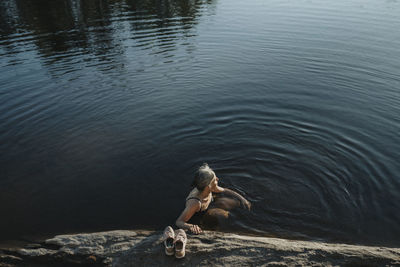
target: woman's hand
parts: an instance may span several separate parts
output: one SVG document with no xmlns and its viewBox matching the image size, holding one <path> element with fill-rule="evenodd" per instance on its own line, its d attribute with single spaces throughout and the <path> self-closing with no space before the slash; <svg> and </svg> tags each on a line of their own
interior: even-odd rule
<svg viewBox="0 0 400 267">
<path fill-rule="evenodd" d="M 195 234 L 199 234 L 202 233 L 202 229 L 197 225 L 190 225 L 189 228 L 190 231 Z"/>
<path fill-rule="evenodd" d="M 245 209 L 246 208 L 248 210 L 250 210 L 251 206 L 251 203 L 247 200 L 243 198 L 242 203 Z"/>
</svg>

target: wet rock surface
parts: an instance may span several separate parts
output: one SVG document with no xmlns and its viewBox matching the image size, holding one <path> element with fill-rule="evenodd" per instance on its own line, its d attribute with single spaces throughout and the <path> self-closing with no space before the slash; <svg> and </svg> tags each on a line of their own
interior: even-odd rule
<svg viewBox="0 0 400 267">
<path fill-rule="evenodd" d="M 387 266 L 400 266 L 400 248 L 393 248 L 361 246 L 304 241 L 295 241 L 282 239 L 239 235 L 235 234 L 207 231 L 201 235 L 188 235 L 188 241 L 186 249 L 186 258 L 180 259 L 165 255 L 162 243 L 161 232 L 143 231 L 111 231 L 87 234 L 60 235 L 39 244 L 28 245 L 23 248 L 0 249 L 0 266 L 4 267 L 25 266 L 204 266 L 208 265 L 221 266 L 230 265 L 253 266 Z"/>
</svg>

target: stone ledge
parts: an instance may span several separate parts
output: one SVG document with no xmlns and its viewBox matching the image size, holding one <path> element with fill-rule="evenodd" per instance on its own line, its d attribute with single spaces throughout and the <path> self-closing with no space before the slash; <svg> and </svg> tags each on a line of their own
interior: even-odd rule
<svg viewBox="0 0 400 267">
<path fill-rule="evenodd" d="M 39 246 L 0 250 L 0 267 L 37 266 L 188 266 L 204 266 L 208 265 L 219 266 L 231 265 L 254 266 L 400 266 L 400 248 L 394 248 L 363 246 L 304 241 L 298 241 L 273 238 L 248 236 L 226 233 L 207 231 L 201 235 L 188 235 L 188 241 L 185 259 L 178 259 L 164 254 L 161 237 L 162 232 L 142 231 L 114 231 L 84 234 L 66 235 L 60 235 L 47 240 Z"/>
</svg>

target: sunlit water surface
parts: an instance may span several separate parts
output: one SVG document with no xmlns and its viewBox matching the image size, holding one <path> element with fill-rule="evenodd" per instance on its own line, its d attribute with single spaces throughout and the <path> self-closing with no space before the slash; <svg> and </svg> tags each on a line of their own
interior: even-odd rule
<svg viewBox="0 0 400 267">
<path fill-rule="evenodd" d="M 183 208 L 196 167 L 206 161 L 215 169 L 222 185 L 241 193 L 254 204 L 251 212 L 240 210 L 233 212 L 230 224 L 222 230 L 269 236 L 367 244 L 400 245 L 400 2 L 371 0 L 330 1 L 288 0 L 215 0 L 137 1 L 65 0 L 59 1 L 5 0 L 0 2 L 0 236 L 4 240 L 71 232 L 142 228 L 160 230 L 173 223 Z"/>
</svg>

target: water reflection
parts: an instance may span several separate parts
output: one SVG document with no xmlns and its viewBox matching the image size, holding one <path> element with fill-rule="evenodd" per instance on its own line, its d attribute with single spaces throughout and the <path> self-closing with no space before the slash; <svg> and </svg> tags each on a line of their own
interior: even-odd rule
<svg viewBox="0 0 400 267">
<path fill-rule="evenodd" d="M 1 56 L 10 56 L 23 52 L 32 51 L 44 59 L 44 64 L 50 67 L 54 74 L 59 70 L 69 71 L 86 66 L 104 67 L 104 63 L 108 63 L 106 69 L 123 66 L 124 57 L 134 58 L 137 50 L 148 50 L 149 55 L 157 55 L 166 58 L 174 57 L 174 52 L 180 46 L 194 45 L 187 39 L 196 35 L 195 26 L 203 11 L 203 6 L 212 4 L 212 1 L 205 2 L 200 0 L 190 1 L 181 0 L 177 1 L 164 1 L 148 0 L 142 1 L 116 0 L 112 1 L 100 0 L 81 1 L 77 0 L 47 1 L 23 0 L 10 0 L 0 2 L 0 32 Z M 9 58 L 8 65 L 15 64 L 17 58 Z M 63 65 L 53 66 L 54 62 L 59 62 Z M 26 60 L 31 59 L 24 54 Z M 190 47 L 185 51 L 190 53 Z M 68 69 L 63 63 L 67 63 Z"/>
<path fill-rule="evenodd" d="M 399 6 L 379 4 L 360 10 L 358 0 L 323 3 L 304 1 L 238 1 L 218 1 L 218 15 L 213 2 L 197 1 L 56 1 L 29 1 L 9 0 L 0 2 L 0 204 L 0 213 L 5 219 L 0 221 L 0 239 L 16 238 L 35 233 L 60 233 L 134 228 L 160 229 L 173 222 L 182 209 L 195 167 L 204 160 L 214 167 L 225 185 L 248 195 L 254 204 L 251 214 L 236 213 L 232 224 L 238 231 L 293 237 L 308 237 L 345 242 L 364 242 L 368 244 L 399 244 L 400 207 L 399 154 L 399 55 Z"/>
<path fill-rule="evenodd" d="M 122 160 L 109 160 L 113 153 L 109 148 L 120 142 L 115 138 L 116 130 L 109 123 L 118 121 L 114 115 L 127 113 L 126 104 L 132 105 L 131 113 L 124 119 L 145 117 L 134 107 L 143 100 L 139 96 L 151 93 L 156 86 L 146 86 L 144 81 L 152 81 L 157 74 L 164 75 L 172 65 L 177 69 L 177 64 L 164 64 L 171 62 L 186 63 L 195 45 L 196 27 L 202 15 L 209 11 L 212 1 L 190 1 L 180 0 L 174 1 L 84 0 L 37 1 L 7 0 L 0 2 L 0 149 L 0 164 L 2 171 L 0 178 L 0 213 L 7 217 L 0 225 L 8 233 L 0 232 L 0 239 L 17 236 L 24 232 L 44 232 L 53 227 L 65 229 L 75 224 L 74 219 L 64 219 L 59 223 L 50 223 L 52 219 L 60 218 L 59 214 L 80 213 L 73 218 L 86 217 L 81 211 L 85 201 L 98 199 L 103 175 L 107 173 L 107 177 L 119 177 L 120 166 L 114 167 L 110 166 Z M 93 154 L 101 155 L 102 160 L 113 163 L 95 175 L 91 174 L 85 162 L 93 160 Z M 96 180 L 96 194 L 91 196 L 93 186 L 85 186 L 87 179 Z M 140 150 L 141 141 L 137 136 L 138 144 L 130 147 L 130 151 Z M 140 77 L 144 71 L 157 66 L 161 68 Z M 51 218 L 44 223 L 36 221 L 46 214 Z M 113 145 L 97 140 L 99 136 L 108 139 Z M 76 173 L 75 164 L 84 167 Z M 43 178 L 58 182 L 53 183 L 43 182 Z M 92 126 L 99 122 L 102 126 L 98 128 Z M 122 124 L 137 126 L 133 122 Z M 60 185 L 64 193 L 57 191 Z M 110 186 L 104 185 L 107 192 Z M 97 151 L 107 147 L 106 151 Z M 125 133 L 133 134 L 125 129 Z M 82 131 L 86 134 L 76 134 Z"/>
</svg>

